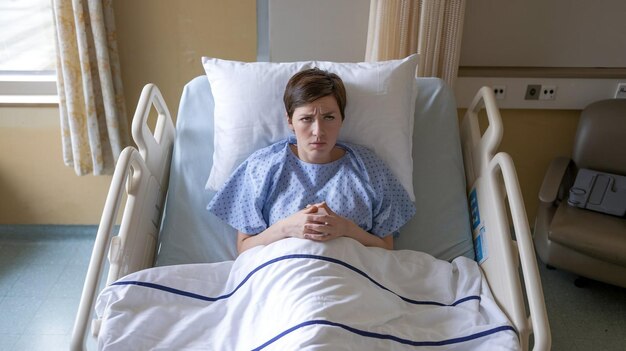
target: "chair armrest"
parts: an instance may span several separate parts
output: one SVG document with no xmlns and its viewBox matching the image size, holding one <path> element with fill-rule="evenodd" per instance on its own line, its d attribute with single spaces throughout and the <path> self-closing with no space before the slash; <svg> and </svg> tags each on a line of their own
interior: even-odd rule
<svg viewBox="0 0 626 351">
<path fill-rule="evenodd" d="M 541 202 L 552 203 L 556 200 L 563 179 L 571 163 L 571 159 L 566 157 L 558 157 L 553 159 L 544 177 L 539 193 L 539 198 Z"/>
</svg>

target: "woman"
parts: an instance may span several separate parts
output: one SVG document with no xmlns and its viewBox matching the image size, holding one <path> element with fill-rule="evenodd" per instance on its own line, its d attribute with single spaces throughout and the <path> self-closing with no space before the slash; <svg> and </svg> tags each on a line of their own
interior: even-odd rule
<svg viewBox="0 0 626 351">
<path fill-rule="evenodd" d="M 352 238 L 364 245 L 392 249 L 394 233 L 414 215 L 415 208 L 405 190 L 382 161 L 366 148 L 337 141 L 343 122 L 347 98 L 343 81 L 335 74 L 315 68 L 296 73 L 288 82 L 284 95 L 287 123 L 295 135 L 255 152 L 237 168 L 223 187 L 213 198 L 206 208 L 238 231 L 237 246 L 239 253 L 256 246 L 269 244 L 287 237 L 295 237 L 316 241 L 327 241 L 343 236 Z"/>
</svg>

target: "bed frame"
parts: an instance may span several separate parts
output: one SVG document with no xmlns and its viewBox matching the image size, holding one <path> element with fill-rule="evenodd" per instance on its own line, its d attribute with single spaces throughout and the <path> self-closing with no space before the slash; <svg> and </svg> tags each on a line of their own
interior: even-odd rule
<svg viewBox="0 0 626 351">
<path fill-rule="evenodd" d="M 517 330 L 523 350 L 549 350 L 551 343 L 547 314 L 529 226 L 513 161 L 507 153 L 497 152 L 502 136 L 503 128 L 493 91 L 484 86 L 476 94 L 461 123 L 461 140 L 474 239 L 477 258 L 497 302 Z M 158 88 L 152 84 L 144 86 L 132 124 L 132 136 L 138 148 L 130 146 L 123 150 L 118 160 L 97 234 L 73 331 L 71 350 L 84 350 L 90 324 L 92 336 L 97 336 L 101 320 L 92 319 L 97 295 L 101 288 L 128 274 L 153 266 L 169 177 L 170 163 L 176 132 L 170 113 Z M 488 126 L 481 134 L 479 122 L 482 111 L 486 111 Z M 150 112 L 153 106 L 157 112 L 156 125 L 149 128 Z M 107 264 L 104 256 L 108 257 L 108 273 L 105 281 L 104 276 Z M 121 222 L 116 221 L 121 210 L 123 204 Z"/>
</svg>

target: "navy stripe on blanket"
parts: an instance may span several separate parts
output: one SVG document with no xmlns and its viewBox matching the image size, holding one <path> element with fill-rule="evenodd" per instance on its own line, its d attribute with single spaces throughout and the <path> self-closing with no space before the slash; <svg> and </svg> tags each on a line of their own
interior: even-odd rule
<svg viewBox="0 0 626 351">
<path fill-rule="evenodd" d="M 403 344 L 417 347 L 434 346 L 443 346 L 471 341 L 483 337 L 492 335 L 496 333 L 511 331 L 517 335 L 515 329 L 510 326 L 503 326 L 497 327 L 469 335 L 460 337 L 436 341 L 416 341 L 398 337 L 393 335 L 370 332 L 351 327 L 347 325 L 326 320 L 311 320 L 299 324 L 286 330 L 255 349 L 253 351 L 261 350 L 285 336 L 301 328 L 313 325 L 325 325 L 334 327 L 338 327 L 361 336 L 385 340 L 391 340 Z"/>
<path fill-rule="evenodd" d="M 112 284 L 117 286 L 130 285 L 135 285 L 164 291 L 170 293 L 210 302 L 216 301 L 229 298 L 237 291 L 256 273 L 264 268 L 281 261 L 296 259 L 310 259 L 324 261 L 340 265 L 349 269 L 368 279 L 374 284 L 380 288 L 390 292 L 394 294 L 403 300 L 409 303 L 419 305 L 431 305 L 452 307 L 467 301 L 474 300 L 480 300 L 480 296 L 472 295 L 462 298 L 449 304 L 433 301 L 415 300 L 399 295 L 376 281 L 363 271 L 345 262 L 338 259 L 323 256 L 307 254 L 292 254 L 275 258 L 260 265 L 251 271 L 235 288 L 232 292 L 220 296 L 214 297 L 205 296 L 177 289 L 154 283 L 138 281 L 119 281 Z"/>
</svg>

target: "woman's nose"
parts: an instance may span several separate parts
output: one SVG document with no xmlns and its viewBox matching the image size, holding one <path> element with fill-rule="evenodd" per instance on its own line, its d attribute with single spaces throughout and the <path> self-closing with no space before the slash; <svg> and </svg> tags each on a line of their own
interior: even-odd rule
<svg viewBox="0 0 626 351">
<path fill-rule="evenodd" d="M 316 120 L 313 124 L 313 131 L 314 135 L 319 136 L 324 134 L 324 129 L 322 123 L 318 120 Z"/>
</svg>

